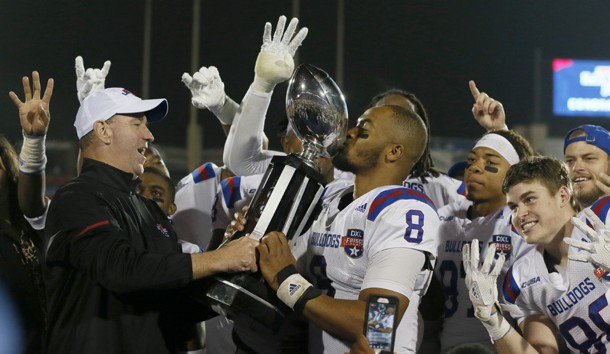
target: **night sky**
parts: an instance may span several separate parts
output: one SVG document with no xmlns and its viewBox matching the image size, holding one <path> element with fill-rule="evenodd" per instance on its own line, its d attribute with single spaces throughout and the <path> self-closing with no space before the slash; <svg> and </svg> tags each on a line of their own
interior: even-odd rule
<svg viewBox="0 0 610 354">
<path fill-rule="evenodd" d="M 610 2 L 592 1 L 390 1 L 345 0 L 345 78 L 343 86 L 352 122 L 360 115 L 372 96 L 389 88 L 401 88 L 415 93 L 422 100 L 430 115 L 433 136 L 474 138 L 482 132 L 471 117 L 472 97 L 468 89 L 468 79 L 475 79 L 479 87 L 504 103 L 510 124 L 525 123 L 538 119 L 552 123 L 551 132 L 557 135 L 580 122 L 550 117 L 550 60 L 555 57 L 610 59 Z M 100 68 L 105 60 L 112 60 L 112 67 L 105 85 L 126 87 L 136 94 L 141 92 L 142 41 L 144 22 L 144 1 L 107 0 L 103 1 L 0 1 L 0 94 L 0 130 L 14 142 L 20 139 L 17 111 L 8 97 L 8 91 L 15 90 L 22 97 L 20 77 L 37 69 L 44 79 L 54 76 L 56 85 L 51 107 L 52 123 L 48 139 L 76 140 L 72 125 L 78 106 L 75 86 L 74 57 L 83 55 L 86 67 Z M 201 15 L 200 66 L 217 65 L 229 95 L 238 101 L 242 98 L 253 78 L 253 67 L 260 47 L 264 23 L 268 21 L 275 25 L 280 14 L 292 15 L 291 0 L 255 1 L 250 0 L 210 1 L 203 0 Z M 170 112 L 168 118 L 151 126 L 158 144 L 184 147 L 191 95 L 180 81 L 182 73 L 190 70 L 192 2 L 182 1 L 154 1 L 153 16 L 150 98 L 164 97 L 169 100 Z M 336 2 L 331 0 L 301 0 L 300 17 L 301 25 L 309 27 L 309 34 L 299 51 L 300 61 L 318 66 L 336 78 Z M 221 147 L 225 139 L 216 120 L 206 111 L 198 115 L 204 126 L 204 147 Z M 273 135 L 273 122 L 283 113 L 286 84 L 276 87 L 268 121 L 269 135 Z M 540 52 L 541 75 L 540 90 L 542 113 L 539 118 L 534 117 L 535 50 Z"/>
</svg>

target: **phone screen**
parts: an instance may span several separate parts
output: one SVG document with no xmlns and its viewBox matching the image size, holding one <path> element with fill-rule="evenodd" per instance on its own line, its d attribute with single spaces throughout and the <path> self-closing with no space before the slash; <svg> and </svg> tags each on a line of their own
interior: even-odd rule
<svg viewBox="0 0 610 354">
<path fill-rule="evenodd" d="M 376 353 L 392 353 L 394 344 L 394 336 L 396 324 L 396 312 L 398 309 L 398 301 L 395 297 L 381 296 L 371 296 L 367 303 L 367 308 L 365 330 L 365 335 L 371 348 L 375 349 Z"/>
</svg>

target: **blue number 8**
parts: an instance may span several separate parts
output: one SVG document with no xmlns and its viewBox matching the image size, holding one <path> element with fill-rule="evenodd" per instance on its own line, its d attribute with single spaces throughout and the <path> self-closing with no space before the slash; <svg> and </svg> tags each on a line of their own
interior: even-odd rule
<svg viewBox="0 0 610 354">
<path fill-rule="evenodd" d="M 422 241 L 424 232 L 423 228 L 424 224 L 424 214 L 419 210 L 409 210 L 406 214 L 406 220 L 407 226 L 404 238 L 407 242 L 414 243 L 419 243 Z"/>
</svg>

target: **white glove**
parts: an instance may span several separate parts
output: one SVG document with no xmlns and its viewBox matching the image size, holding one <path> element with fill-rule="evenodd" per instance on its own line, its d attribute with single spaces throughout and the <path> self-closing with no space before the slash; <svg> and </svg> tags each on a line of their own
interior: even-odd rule
<svg viewBox="0 0 610 354">
<path fill-rule="evenodd" d="M 576 217 L 572 217 L 571 223 L 588 236 L 591 242 L 587 242 L 568 238 L 563 239 L 565 243 L 573 247 L 590 252 L 588 253 L 578 253 L 569 255 L 569 259 L 576 261 L 595 263 L 605 270 L 610 272 L 610 231 L 592 210 L 587 208 L 584 212 L 587 218 L 593 226 L 593 229 Z"/>
<path fill-rule="evenodd" d="M 502 268 L 505 259 L 503 255 L 499 257 L 493 269 L 490 271 L 494 258 L 496 249 L 495 244 L 489 247 L 484 262 L 479 269 L 479 242 L 475 238 L 470 245 L 464 245 L 462 252 L 464 267 L 466 274 L 465 282 L 468 289 L 470 299 L 474 306 L 475 316 L 482 321 L 489 321 L 491 317 L 493 308 L 498 299 L 497 278 Z"/>
<path fill-rule="evenodd" d="M 263 43 L 255 65 L 255 78 L 253 84 L 253 89 L 262 92 L 271 92 L 277 84 L 289 79 L 294 69 L 294 62 L 293 57 L 297 49 L 308 34 L 308 28 L 301 28 L 298 33 L 294 36 L 298 23 L 298 19 L 293 17 L 284 33 L 284 28 L 286 20 L 286 16 L 280 16 L 273 38 L 271 36 L 272 25 L 268 22 L 264 26 Z"/>
<path fill-rule="evenodd" d="M 234 117 L 239 107 L 237 103 L 227 96 L 224 90 L 224 84 L 220 77 L 217 67 L 211 66 L 208 68 L 202 67 L 196 72 L 192 76 L 187 73 L 182 74 L 182 81 L 190 91 L 192 96 L 191 102 L 193 106 L 199 109 L 208 109 L 220 120 L 222 124 L 231 125 Z"/>
<path fill-rule="evenodd" d="M 105 79 L 109 72 L 111 64 L 111 61 L 105 61 L 103 68 L 101 69 L 88 68 L 86 71 L 84 68 L 84 64 L 82 56 L 77 56 L 75 60 L 75 68 L 77 81 L 76 82 L 78 99 L 80 103 L 93 92 L 103 90 L 105 87 Z"/>
</svg>

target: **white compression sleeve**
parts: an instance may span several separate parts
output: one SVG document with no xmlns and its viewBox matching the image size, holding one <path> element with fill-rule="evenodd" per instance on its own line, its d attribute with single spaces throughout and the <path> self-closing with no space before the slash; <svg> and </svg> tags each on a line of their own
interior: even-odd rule
<svg viewBox="0 0 610 354">
<path fill-rule="evenodd" d="M 283 155 L 283 153 L 266 150 L 262 149 L 263 134 L 265 117 L 271 98 L 271 93 L 263 93 L 255 91 L 250 87 L 241 104 L 241 110 L 235 117 L 225 143 L 223 154 L 223 161 L 230 170 L 237 175 L 248 175 L 264 173 L 272 157 L 276 155 Z"/>
</svg>

